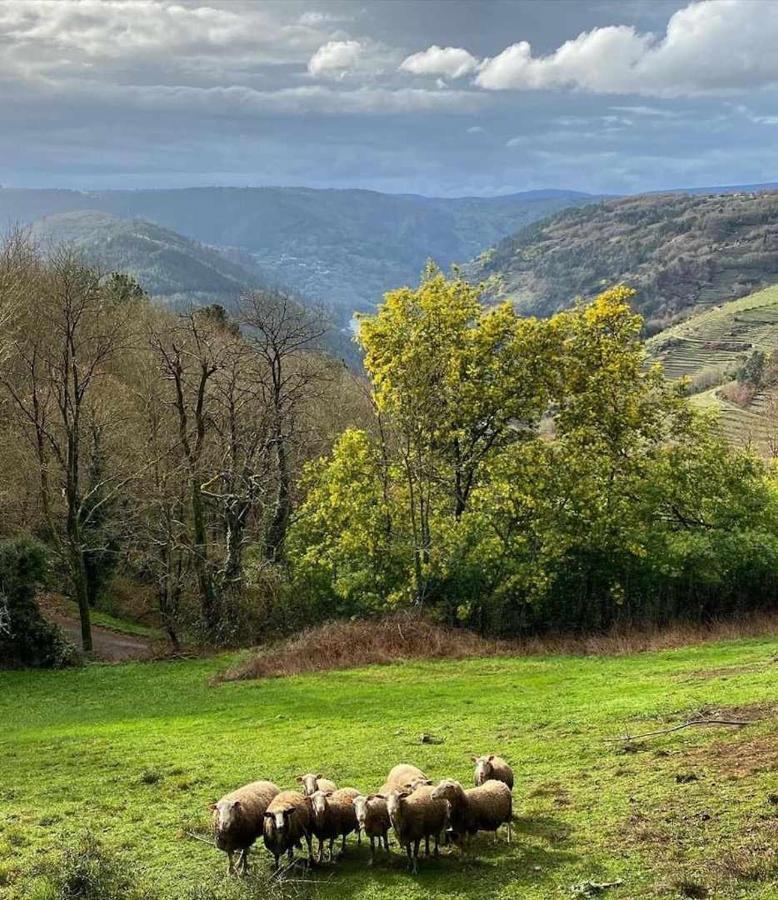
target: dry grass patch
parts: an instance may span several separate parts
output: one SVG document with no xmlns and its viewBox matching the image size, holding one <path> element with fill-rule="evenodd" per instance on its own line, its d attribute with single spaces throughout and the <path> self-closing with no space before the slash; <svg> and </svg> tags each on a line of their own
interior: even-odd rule
<svg viewBox="0 0 778 900">
<path fill-rule="evenodd" d="M 592 635 L 545 635 L 512 640 L 487 639 L 465 629 L 443 626 L 420 614 L 400 613 L 373 620 L 335 621 L 306 630 L 296 637 L 254 652 L 249 658 L 234 665 L 217 678 L 228 681 L 275 677 L 319 671 L 339 670 L 414 660 L 459 659 L 474 657 L 565 655 L 582 656 L 614 656 L 679 648 L 695 644 L 778 633 L 778 612 L 756 614 L 734 620 L 716 621 L 708 623 L 676 623 L 666 626 L 617 626 L 604 633 Z"/>
</svg>

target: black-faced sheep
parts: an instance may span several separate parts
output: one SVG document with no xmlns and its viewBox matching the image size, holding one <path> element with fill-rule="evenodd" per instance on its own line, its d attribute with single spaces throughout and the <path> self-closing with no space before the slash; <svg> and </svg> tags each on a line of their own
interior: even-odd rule
<svg viewBox="0 0 778 900">
<path fill-rule="evenodd" d="M 434 836 L 436 856 L 438 851 L 440 833 L 447 827 L 449 818 L 449 805 L 447 801 L 432 798 L 432 786 L 422 785 L 413 790 L 393 790 L 387 797 L 387 808 L 391 823 L 400 845 L 406 848 L 411 872 L 416 875 L 418 871 L 417 859 L 421 840 Z"/>
<path fill-rule="evenodd" d="M 384 850 L 389 854 L 388 834 L 391 824 L 387 807 L 387 801 L 382 797 L 374 795 L 359 795 L 353 800 L 359 830 L 364 832 L 370 840 L 370 860 L 368 865 L 373 865 L 375 857 L 375 843 L 377 838 L 379 848 L 383 845 Z"/>
<path fill-rule="evenodd" d="M 512 769 L 506 761 L 498 756 L 492 754 L 478 757 L 474 756 L 471 758 L 475 764 L 474 777 L 474 785 L 477 786 L 484 784 L 487 780 L 494 780 L 504 782 L 512 791 L 514 783 L 514 777 Z"/>
<path fill-rule="evenodd" d="M 265 811 L 263 823 L 263 836 L 265 845 L 274 858 L 277 869 L 281 855 L 286 852 L 291 863 L 295 847 L 301 847 L 303 839 L 307 845 L 309 863 L 313 859 L 311 835 L 311 800 L 297 791 L 284 791 L 277 794 L 272 800 Z"/>
<path fill-rule="evenodd" d="M 325 791 L 336 791 L 337 785 L 332 781 L 325 778 L 320 774 L 315 774 L 309 773 L 295 777 L 297 782 L 302 785 L 302 791 L 305 796 L 310 796 L 318 790 Z"/>
<path fill-rule="evenodd" d="M 311 803 L 311 829 L 319 841 L 318 863 L 322 863 L 324 843 L 329 840 L 329 854 L 330 862 L 334 860 L 333 845 L 338 836 L 342 838 L 341 853 L 345 852 L 346 836 L 359 829 L 353 800 L 359 795 L 359 790 L 352 788 L 343 788 L 333 792 L 317 791 L 309 798 Z"/>
<path fill-rule="evenodd" d="M 280 792 L 278 787 L 270 781 L 258 781 L 246 785 L 224 796 L 212 806 L 215 844 L 228 855 L 228 872 L 231 874 L 239 872 L 246 873 L 248 869 L 248 854 L 250 848 L 262 833 L 264 815 L 270 803 Z M 234 856 L 235 852 L 240 853 L 236 869 L 234 863 Z"/>
<path fill-rule="evenodd" d="M 447 778 L 434 788 L 431 796 L 435 799 L 448 801 L 450 808 L 450 828 L 458 838 L 464 842 L 480 830 L 496 832 L 502 824 L 508 824 L 508 841 L 511 841 L 512 797 L 510 788 L 503 782 L 491 779 L 479 786 L 465 790 L 459 782 Z"/>
</svg>

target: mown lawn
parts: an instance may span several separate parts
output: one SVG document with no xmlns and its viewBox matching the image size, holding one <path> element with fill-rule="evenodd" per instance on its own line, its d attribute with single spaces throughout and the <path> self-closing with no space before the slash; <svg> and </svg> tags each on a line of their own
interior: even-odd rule
<svg viewBox="0 0 778 900">
<path fill-rule="evenodd" d="M 410 760 L 435 777 L 451 776 L 470 781 L 470 753 L 499 751 L 515 765 L 518 838 L 512 846 L 484 836 L 469 860 L 448 850 L 439 860 L 422 860 L 419 878 L 409 876 L 395 845 L 391 861 L 366 870 L 366 850 L 353 844 L 335 873 L 329 865 L 283 890 L 296 896 L 357 898 L 441 896 L 535 898 L 571 897 L 571 886 L 581 881 L 623 881 L 606 895 L 615 898 L 700 896 L 778 898 L 778 642 L 777 638 L 738 641 L 628 657 L 495 659 L 391 666 L 313 676 L 212 686 L 208 681 L 229 659 L 98 666 L 56 673 L 3 673 L 0 683 L 0 896 L 17 899 L 51 897 L 46 874 L 57 867 L 61 850 L 89 828 L 154 899 L 268 896 L 269 855 L 257 848 L 255 874 L 244 888 L 227 883 L 225 857 L 186 834 L 206 832 L 209 803 L 231 787 L 261 777 L 291 786 L 295 773 L 318 769 L 345 785 L 374 790 L 393 763 Z M 697 727 L 644 740 L 630 752 L 606 739 L 678 723 L 701 711 L 758 720 L 744 729 Z M 422 732 L 444 739 L 440 744 L 419 744 Z"/>
</svg>

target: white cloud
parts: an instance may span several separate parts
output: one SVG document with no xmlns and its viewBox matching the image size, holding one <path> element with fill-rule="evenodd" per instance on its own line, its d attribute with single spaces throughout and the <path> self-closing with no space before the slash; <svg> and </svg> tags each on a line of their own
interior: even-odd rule
<svg viewBox="0 0 778 900">
<path fill-rule="evenodd" d="M 475 83 L 486 90 L 525 90 L 559 88 L 577 88 L 596 93 L 641 94 L 648 96 L 687 96 L 725 94 L 778 83 L 778 0 L 699 0 L 674 13 L 662 38 L 649 33 L 638 33 L 632 26 L 611 26 L 595 28 L 563 44 L 550 55 L 535 57 L 527 41 L 513 44 L 498 55 L 482 62 Z"/>
<path fill-rule="evenodd" d="M 413 74 L 422 75 L 437 75 L 452 78 L 459 78 L 475 71 L 478 65 L 478 60 L 466 50 L 461 48 L 449 47 L 441 48 L 435 44 L 424 50 L 407 57 L 401 64 L 400 69 Z"/>
<path fill-rule="evenodd" d="M 339 75 L 355 67 L 360 61 L 364 48 L 360 42 L 355 40 L 344 40 L 342 41 L 330 41 L 318 48 L 309 61 L 307 70 L 314 76 L 326 76 Z"/>
</svg>

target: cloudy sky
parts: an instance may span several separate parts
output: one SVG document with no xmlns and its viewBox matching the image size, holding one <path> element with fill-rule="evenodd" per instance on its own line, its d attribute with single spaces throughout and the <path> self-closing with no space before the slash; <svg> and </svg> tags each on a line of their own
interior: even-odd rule
<svg viewBox="0 0 778 900">
<path fill-rule="evenodd" d="M 6 186 L 144 187 L 216 184 L 342 186 L 442 195 L 493 194 L 548 187 L 611 192 L 778 181 L 778 0 L 294 0 L 0 0 L 0 183 Z"/>
</svg>

